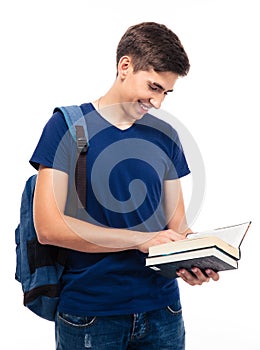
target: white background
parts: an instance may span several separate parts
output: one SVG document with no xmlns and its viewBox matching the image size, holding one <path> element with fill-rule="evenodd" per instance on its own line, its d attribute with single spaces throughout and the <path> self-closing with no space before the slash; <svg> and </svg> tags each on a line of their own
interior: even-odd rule
<svg viewBox="0 0 260 350">
<path fill-rule="evenodd" d="M 167 99 L 163 107 L 184 123 L 197 142 L 204 160 L 206 171 L 206 189 L 203 206 L 192 226 L 194 230 L 203 230 L 253 220 L 252 226 L 242 246 L 242 259 L 236 271 L 222 273 L 220 281 L 199 287 L 193 287 L 180 283 L 187 334 L 187 350 L 243 349 L 260 350 L 259 321 L 259 227 L 259 127 L 256 120 L 260 117 L 259 99 L 260 63 L 259 42 L 260 26 L 256 0 L 212 0 L 116 1 L 44 0 L 1 1 L 0 9 L 1 61 L 0 70 L 1 98 L 1 233 L 0 237 L 1 255 L 0 305 L 2 325 L 1 329 L 0 348 L 5 350 L 14 349 L 39 350 L 54 349 L 54 324 L 36 317 L 22 305 L 21 286 L 14 280 L 15 262 L 14 230 L 19 220 L 20 195 L 26 178 L 34 172 L 28 162 L 43 127 L 55 106 L 77 104 L 95 99 L 106 92 L 115 78 L 115 50 L 120 37 L 130 25 L 143 21 L 156 21 L 166 24 L 179 36 L 190 58 L 191 68 L 189 75 L 178 82 L 174 94 Z"/>
</svg>

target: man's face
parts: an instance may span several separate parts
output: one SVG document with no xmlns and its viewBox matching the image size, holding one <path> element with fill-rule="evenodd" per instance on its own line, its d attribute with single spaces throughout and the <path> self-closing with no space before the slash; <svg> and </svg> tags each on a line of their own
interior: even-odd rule
<svg viewBox="0 0 260 350">
<path fill-rule="evenodd" d="M 171 72 L 155 72 L 154 70 L 133 72 L 133 67 L 130 65 L 124 79 L 121 79 L 122 84 L 120 89 L 121 101 L 126 103 L 125 106 L 125 112 L 134 119 L 138 120 L 152 108 L 160 108 L 163 101 L 167 94 L 173 91 L 174 86 L 178 78 L 178 74 Z"/>
</svg>

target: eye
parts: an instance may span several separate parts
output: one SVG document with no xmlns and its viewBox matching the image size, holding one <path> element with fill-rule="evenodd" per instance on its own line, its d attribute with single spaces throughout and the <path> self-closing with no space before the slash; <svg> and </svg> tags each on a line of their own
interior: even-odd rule
<svg viewBox="0 0 260 350">
<path fill-rule="evenodd" d="M 152 91 L 158 91 L 158 87 L 157 87 L 153 85 L 148 84 L 149 89 Z"/>
</svg>

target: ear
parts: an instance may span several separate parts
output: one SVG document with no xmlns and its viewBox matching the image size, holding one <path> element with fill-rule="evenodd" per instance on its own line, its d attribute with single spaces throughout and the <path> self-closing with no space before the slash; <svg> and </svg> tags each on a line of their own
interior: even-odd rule
<svg viewBox="0 0 260 350">
<path fill-rule="evenodd" d="M 118 76 L 119 76 L 123 79 L 127 76 L 128 72 L 133 70 L 132 66 L 132 62 L 131 57 L 127 56 L 122 56 L 119 61 L 118 66 Z"/>
</svg>

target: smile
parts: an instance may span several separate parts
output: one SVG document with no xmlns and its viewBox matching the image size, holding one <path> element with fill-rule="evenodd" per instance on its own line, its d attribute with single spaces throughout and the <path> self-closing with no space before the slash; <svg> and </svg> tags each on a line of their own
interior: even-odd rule
<svg viewBox="0 0 260 350">
<path fill-rule="evenodd" d="M 138 101 L 140 106 L 142 109 L 143 110 L 146 112 L 148 112 L 151 107 L 152 106 L 148 106 L 139 101 Z"/>
</svg>

